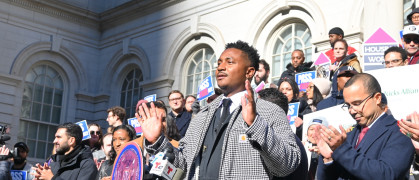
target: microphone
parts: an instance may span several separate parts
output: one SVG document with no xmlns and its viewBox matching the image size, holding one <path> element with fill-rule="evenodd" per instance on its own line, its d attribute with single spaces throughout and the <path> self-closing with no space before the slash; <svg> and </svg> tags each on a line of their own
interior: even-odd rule
<svg viewBox="0 0 419 180">
<path fill-rule="evenodd" d="M 172 163 L 173 163 L 175 159 L 175 155 L 173 152 L 173 147 L 169 146 L 166 146 L 164 150 L 156 155 L 155 158 L 152 163 L 152 167 L 149 174 L 153 174 L 162 177 L 166 179 L 171 179 L 175 178 L 179 179 L 183 176 L 183 172 L 180 168 L 176 168 Z"/>
</svg>

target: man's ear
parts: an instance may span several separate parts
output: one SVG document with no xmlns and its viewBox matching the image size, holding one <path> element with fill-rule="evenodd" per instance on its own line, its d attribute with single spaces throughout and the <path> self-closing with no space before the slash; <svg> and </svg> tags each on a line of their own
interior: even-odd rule
<svg viewBox="0 0 419 180">
<path fill-rule="evenodd" d="M 71 147 L 72 146 L 76 144 L 76 140 L 75 137 L 70 137 L 68 141 L 68 143 Z"/>
<path fill-rule="evenodd" d="M 252 79 L 255 74 L 256 71 L 254 67 L 248 67 L 246 71 L 246 78 L 248 79 Z"/>
<path fill-rule="evenodd" d="M 381 93 L 377 93 L 373 96 L 376 101 L 376 104 L 379 105 L 382 103 L 382 97 Z"/>
</svg>

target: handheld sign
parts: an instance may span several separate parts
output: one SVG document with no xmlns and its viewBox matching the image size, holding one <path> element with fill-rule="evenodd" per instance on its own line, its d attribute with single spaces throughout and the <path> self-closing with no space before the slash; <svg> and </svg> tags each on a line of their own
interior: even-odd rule
<svg viewBox="0 0 419 180">
<path fill-rule="evenodd" d="M 10 170 L 11 175 L 12 179 L 13 180 L 27 180 L 28 178 L 28 173 L 27 171 L 19 170 Z"/>
<path fill-rule="evenodd" d="M 288 118 L 289 124 L 290 124 L 293 131 L 295 134 L 296 129 L 295 124 L 295 118 L 298 117 L 299 105 L 301 103 L 297 102 L 295 103 L 289 103 L 289 106 L 287 116 L 287 120 Z"/>
<path fill-rule="evenodd" d="M 384 63 L 384 52 L 390 47 L 394 46 L 398 46 L 398 43 L 388 34 L 383 30 L 383 29 L 379 28 L 364 42 L 363 46 L 364 56 L 364 71 L 372 70 L 376 69 L 380 69 L 384 68 L 383 61 Z"/>
<path fill-rule="evenodd" d="M 157 101 L 156 100 L 156 94 L 154 94 L 144 97 L 144 101 L 145 100 L 149 102 Z"/>
<path fill-rule="evenodd" d="M 143 177 L 143 160 L 142 153 L 141 149 L 139 145 L 133 141 L 126 143 L 117 157 L 115 162 L 114 163 L 112 174 L 112 180 L 130 179 L 131 180 L 141 180 Z"/>
<path fill-rule="evenodd" d="M 316 78 L 316 71 L 309 71 L 307 72 L 299 73 L 294 76 L 296 76 L 295 78 L 300 90 L 305 92 L 309 84 L 312 80 Z"/>
<path fill-rule="evenodd" d="M 89 132 L 88 126 L 87 125 L 87 121 L 85 120 L 84 120 L 74 123 L 78 125 L 81 127 L 83 133 L 83 137 L 82 140 L 90 139 L 91 137 L 90 133 Z"/>
<path fill-rule="evenodd" d="M 265 83 L 263 81 L 255 88 L 255 92 L 257 93 L 265 88 Z"/>
<path fill-rule="evenodd" d="M 133 126 L 136 132 L 136 136 L 141 136 L 142 134 L 142 130 L 141 126 L 136 117 L 131 118 L 127 119 L 129 125 Z"/>
<path fill-rule="evenodd" d="M 316 78 L 324 78 L 329 79 L 330 77 L 330 71 L 329 66 L 330 68 L 331 63 L 330 59 L 324 53 L 320 53 L 319 57 L 317 59 L 313 64 L 314 65 L 311 65 L 316 67 Z"/>
<path fill-rule="evenodd" d="M 199 101 L 208 97 L 214 94 L 215 93 L 214 88 L 212 81 L 212 77 L 210 76 L 206 77 L 201 83 L 198 88 L 198 91 L 197 98 Z"/>
</svg>

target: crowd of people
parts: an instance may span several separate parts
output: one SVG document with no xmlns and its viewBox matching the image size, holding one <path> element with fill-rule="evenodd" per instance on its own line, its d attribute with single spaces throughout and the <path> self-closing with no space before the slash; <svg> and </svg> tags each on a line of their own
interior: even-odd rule
<svg viewBox="0 0 419 180">
<path fill-rule="evenodd" d="M 126 113 L 124 108 L 117 106 L 109 108 L 107 120 L 109 127 L 104 131 L 100 125 L 94 123 L 87 125 L 92 138 L 82 141 L 83 134 L 80 126 L 73 123 L 65 123 L 59 126 L 55 134 L 54 147 L 50 157 L 45 162 L 32 166 L 26 161 L 30 148 L 23 142 L 19 142 L 14 145 L 15 151 L 11 157 L 7 146 L 0 147 L 0 179 L 11 179 L 11 170 L 27 171 L 27 179 L 37 179 L 106 180 L 111 179 L 112 171 L 117 157 L 126 143 L 132 141 L 137 143 L 142 149 L 146 167 L 150 165 L 155 155 L 166 147 L 173 147 L 175 156 L 173 164 L 184 171 L 184 179 L 318 179 L 409 179 L 411 165 L 415 170 L 419 169 L 419 114 L 415 112 L 398 122 L 391 114 L 386 97 L 375 77 L 363 71 L 358 59 L 359 53 L 344 40 L 344 31 L 337 26 L 329 31 L 329 38 L 332 49 L 325 53 L 331 61 L 329 78 L 317 78 L 310 82 L 305 92 L 300 90 L 295 79 L 295 74 L 316 70 L 312 62 L 305 62 L 304 51 L 296 49 L 292 52 L 291 61 L 276 84 L 268 81 L 270 72 L 269 64 L 260 58 L 256 49 L 243 41 L 228 43 L 217 61 L 216 76 L 217 87 L 214 95 L 206 99 L 206 105 L 202 107 L 196 97 L 192 95 L 184 96 L 182 92 L 173 89 L 168 95 L 170 113 L 162 100 L 150 102 L 138 100 L 135 116 L 142 128 L 142 135 L 137 136 L 136 130 L 126 122 Z M 419 9 L 415 9 L 407 18 L 413 25 L 406 26 L 403 31 L 403 47 L 389 47 L 383 55 L 384 59 L 383 65 L 387 68 L 419 64 Z M 355 119 L 354 127 L 348 129 L 333 127 L 322 117 L 304 120 L 304 115 L 332 107 L 340 105 Z M 298 117 L 295 118 L 295 132 L 292 131 L 287 115 L 289 103 L 299 102 Z M 149 173 L 149 169 L 145 168 L 143 179 L 152 179 L 161 178 Z M 307 125 L 307 141 L 302 142 L 303 124 Z M 266 88 L 256 93 L 253 89 L 263 82 Z M 250 86 L 253 79 L 255 86 Z"/>
</svg>

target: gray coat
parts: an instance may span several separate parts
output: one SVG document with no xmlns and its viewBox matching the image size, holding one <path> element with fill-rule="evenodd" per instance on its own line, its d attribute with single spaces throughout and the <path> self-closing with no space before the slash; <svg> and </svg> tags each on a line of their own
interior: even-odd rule
<svg viewBox="0 0 419 180">
<path fill-rule="evenodd" d="M 257 116 L 253 124 L 249 128 L 242 117 L 241 106 L 237 107 L 233 112 L 226 131 L 224 142 L 222 149 L 222 157 L 219 174 L 219 179 L 269 179 L 275 176 L 283 177 L 294 171 L 299 164 L 301 156 L 299 148 L 296 143 L 294 135 L 289 124 L 285 113 L 279 106 L 264 100 L 255 97 Z M 176 157 L 174 165 L 186 171 L 186 179 L 193 179 L 199 176 L 199 156 L 203 141 L 211 120 L 223 97 L 223 94 L 210 104 L 203 108 L 192 120 L 184 138 L 180 140 L 180 144 L 179 151 L 175 151 Z M 149 150 L 159 150 L 168 144 L 168 139 L 161 135 L 157 143 L 146 147 Z M 248 137 L 244 140 L 239 138 L 244 136 Z"/>
</svg>

